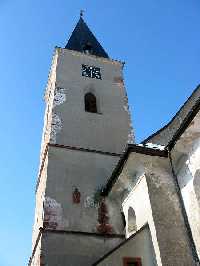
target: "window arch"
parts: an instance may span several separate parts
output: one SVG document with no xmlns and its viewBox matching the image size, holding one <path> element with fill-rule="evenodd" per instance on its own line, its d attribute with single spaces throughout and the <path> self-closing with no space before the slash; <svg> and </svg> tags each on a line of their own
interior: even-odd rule
<svg viewBox="0 0 200 266">
<path fill-rule="evenodd" d="M 129 207 L 128 212 L 128 230 L 129 234 L 131 232 L 133 232 L 137 230 L 136 221 L 136 217 L 134 209 L 131 207 Z"/>
<path fill-rule="evenodd" d="M 90 93 L 86 93 L 85 96 L 85 110 L 86 112 L 97 113 L 97 109 L 96 96 L 95 98 L 94 94 Z"/>
</svg>

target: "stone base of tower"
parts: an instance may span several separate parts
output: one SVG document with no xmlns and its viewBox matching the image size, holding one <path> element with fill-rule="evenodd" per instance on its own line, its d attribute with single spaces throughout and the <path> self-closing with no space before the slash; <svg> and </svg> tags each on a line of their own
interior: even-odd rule
<svg viewBox="0 0 200 266">
<path fill-rule="evenodd" d="M 37 251 L 33 256 L 32 262 L 28 265 L 33 266 L 46 266 L 44 265 L 53 266 L 75 266 L 79 265 L 90 266 L 102 256 L 110 250 L 115 247 L 124 240 L 124 236 L 120 235 L 103 235 L 90 233 L 50 230 L 43 230 L 40 242 L 37 243 L 41 246 L 39 248 L 35 247 Z"/>
</svg>

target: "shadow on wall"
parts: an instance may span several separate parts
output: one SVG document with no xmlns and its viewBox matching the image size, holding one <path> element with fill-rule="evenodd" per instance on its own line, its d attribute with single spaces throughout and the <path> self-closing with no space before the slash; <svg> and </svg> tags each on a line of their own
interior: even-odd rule
<svg viewBox="0 0 200 266">
<path fill-rule="evenodd" d="M 193 183 L 194 189 L 198 203 L 200 209 L 200 169 L 198 169 L 195 174 L 194 177 Z"/>
</svg>

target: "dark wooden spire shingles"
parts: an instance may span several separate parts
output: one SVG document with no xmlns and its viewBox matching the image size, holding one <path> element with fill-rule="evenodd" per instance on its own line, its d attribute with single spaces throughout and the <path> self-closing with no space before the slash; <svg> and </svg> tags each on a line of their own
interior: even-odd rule
<svg viewBox="0 0 200 266">
<path fill-rule="evenodd" d="M 97 40 L 81 16 L 65 48 L 71 50 L 73 50 L 81 52 L 85 52 L 87 49 L 92 54 L 100 57 L 109 58 L 108 54 L 107 54 L 103 48 Z"/>
</svg>

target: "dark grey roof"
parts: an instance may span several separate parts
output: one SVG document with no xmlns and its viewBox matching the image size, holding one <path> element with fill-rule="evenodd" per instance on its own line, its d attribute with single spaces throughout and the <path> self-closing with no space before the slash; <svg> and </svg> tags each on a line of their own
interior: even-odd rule
<svg viewBox="0 0 200 266">
<path fill-rule="evenodd" d="M 108 55 L 103 48 L 97 40 L 81 16 L 65 48 L 72 50 L 78 51 L 80 52 L 84 52 L 84 50 L 85 46 L 89 45 L 91 48 L 91 54 L 101 57 L 108 58 L 110 57 Z"/>
<path fill-rule="evenodd" d="M 196 114 L 199 110 L 200 106 L 200 84 L 193 92 L 192 94 L 187 100 L 176 114 L 171 120 L 169 123 L 159 130 L 150 136 L 142 142 L 144 144 L 149 143 L 153 143 L 165 146 L 167 146 L 171 145 L 171 143 L 175 141 L 180 133 L 180 129 L 184 128 L 184 131 L 187 126 L 188 126 L 188 122 L 191 118 L 193 119 Z"/>
</svg>

